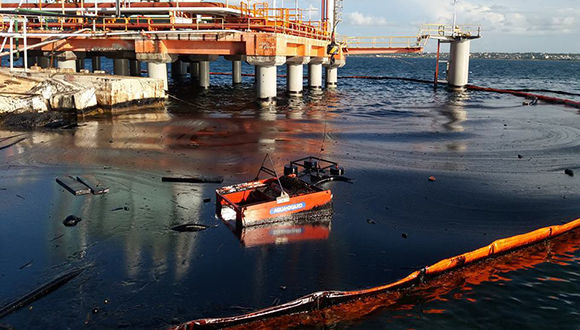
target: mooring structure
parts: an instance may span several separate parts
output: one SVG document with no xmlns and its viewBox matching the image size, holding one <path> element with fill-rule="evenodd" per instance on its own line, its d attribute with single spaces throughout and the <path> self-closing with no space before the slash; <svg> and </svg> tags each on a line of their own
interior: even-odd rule
<svg viewBox="0 0 580 330">
<path fill-rule="evenodd" d="M 242 82 L 242 62 L 255 66 L 255 82 L 257 99 L 269 101 L 275 99 L 277 92 L 277 66 L 287 65 L 287 91 L 292 96 L 301 96 L 303 91 L 304 65 L 308 65 L 307 87 L 313 90 L 336 87 L 338 82 L 337 69 L 345 65 L 347 54 L 365 54 L 365 47 L 357 47 L 355 40 L 350 40 L 350 46 L 335 37 L 336 27 L 341 18 L 342 0 L 322 0 L 319 17 L 314 18 L 301 8 L 279 8 L 266 2 L 240 1 L 234 5 L 229 2 L 131 1 L 102 2 L 97 0 L 72 2 L 40 0 L 36 2 L 0 3 L 0 34 L 3 56 L 10 55 L 10 67 L 14 65 L 13 58 L 22 53 L 24 69 L 34 64 L 44 68 L 53 67 L 70 71 L 84 70 L 85 59 L 91 59 L 93 71 L 100 72 L 102 56 L 113 59 L 114 75 L 141 75 L 141 62 L 147 63 L 148 76 L 163 80 L 167 89 L 169 63 L 173 75 L 191 75 L 200 88 L 210 88 L 210 64 L 220 56 L 232 62 L 232 84 Z M 422 37 L 405 37 L 395 44 L 391 42 L 380 49 L 390 52 L 417 52 L 423 49 Z"/>
</svg>

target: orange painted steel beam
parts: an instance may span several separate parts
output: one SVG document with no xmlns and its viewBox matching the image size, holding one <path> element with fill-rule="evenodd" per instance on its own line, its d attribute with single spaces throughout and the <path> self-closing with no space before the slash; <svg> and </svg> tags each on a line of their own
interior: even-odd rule
<svg viewBox="0 0 580 330">
<path fill-rule="evenodd" d="M 229 33 L 217 32 L 215 33 L 197 34 L 193 33 L 173 34 L 140 35 L 114 36 L 88 38 L 80 35 L 61 40 L 54 43 L 37 48 L 37 50 L 48 51 L 106 52 L 125 51 L 140 53 L 154 53 L 184 55 L 239 55 L 262 56 L 283 56 L 328 57 L 326 53 L 326 42 L 321 40 L 314 40 L 307 38 L 270 33 L 242 32 L 235 32 Z M 28 45 L 33 45 L 49 39 L 48 37 L 29 37 Z M 344 60 L 344 54 L 339 54 L 335 58 Z"/>
<path fill-rule="evenodd" d="M 246 45 L 244 42 L 227 41 L 197 41 L 175 40 L 159 40 L 157 46 L 151 47 L 152 45 L 148 43 L 141 43 L 146 47 L 142 48 L 138 48 L 137 52 L 144 53 L 157 53 L 154 48 L 160 49 L 164 52 L 169 54 L 190 55 L 245 55 Z"/>
</svg>

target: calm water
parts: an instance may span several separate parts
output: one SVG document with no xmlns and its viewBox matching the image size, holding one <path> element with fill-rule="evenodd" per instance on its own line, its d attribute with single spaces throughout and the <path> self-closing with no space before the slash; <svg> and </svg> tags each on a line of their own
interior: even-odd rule
<svg viewBox="0 0 580 330">
<path fill-rule="evenodd" d="M 494 240 L 580 217 L 580 114 L 577 109 L 546 104 L 523 106 L 521 97 L 477 92 L 452 92 L 427 85 L 391 80 L 340 79 L 338 89 L 294 101 L 283 97 L 284 78 L 279 78 L 280 99 L 274 108 L 255 105 L 251 77 L 245 77 L 243 86 L 230 87 L 230 76 L 213 76 L 210 91 L 197 91 L 188 79 L 174 79 L 170 92 L 183 101 L 169 100 L 166 110 L 143 109 L 133 113 L 84 120 L 77 129 L 26 132 L 27 140 L 0 153 L 0 303 L 6 302 L 75 267 L 88 267 L 79 277 L 42 299 L 0 320 L 17 328 L 162 327 L 196 318 L 234 315 L 290 300 L 314 291 L 366 288 L 394 281 L 423 266 L 485 245 Z M 400 304 L 387 306 L 361 318 L 338 323 L 339 328 L 542 327 L 577 328 L 579 323 L 580 275 L 578 239 L 548 258 L 521 267 L 501 268 L 501 274 L 481 281 L 457 281 L 443 293 L 418 292 Z M 247 229 L 239 238 L 214 217 L 215 184 L 162 184 L 161 175 L 224 175 L 224 185 L 252 179 L 265 153 L 271 153 L 279 169 L 289 160 L 312 154 L 339 161 L 356 183 L 330 183 L 334 196 L 334 214 L 329 225 L 311 228 L 317 235 L 289 235 L 278 241 Z M 580 63 L 471 60 L 471 83 L 494 87 L 551 89 L 580 93 Z M 432 79 L 434 60 L 421 59 L 351 58 L 338 75 L 400 76 Z M 55 177 L 66 174 L 81 175 L 98 179 L 112 188 L 108 195 L 74 197 L 55 183 Z M 175 233 L 169 227 L 190 221 L 212 226 L 199 233 Z M 75 228 L 63 227 L 62 220 L 71 213 L 84 218 Z M 212 71 L 229 72 L 229 61 L 212 62 Z M 577 171 L 575 178 L 562 174 L 565 167 Z M 307 228 L 292 228 L 291 232 L 307 233 Z M 243 66 L 246 73 L 254 72 L 250 66 Z M 14 134 L 4 129 L 0 136 Z"/>
</svg>

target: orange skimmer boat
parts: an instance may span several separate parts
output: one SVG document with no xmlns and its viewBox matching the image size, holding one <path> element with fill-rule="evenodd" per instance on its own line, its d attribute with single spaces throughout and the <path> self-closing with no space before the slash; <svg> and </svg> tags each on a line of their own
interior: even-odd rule
<svg viewBox="0 0 580 330">
<path fill-rule="evenodd" d="M 223 220 L 230 221 L 235 220 L 238 228 L 290 220 L 299 214 L 313 212 L 332 207 L 332 194 L 330 190 L 325 190 L 317 186 L 317 184 L 337 178 L 346 179 L 341 175 L 345 172 L 337 163 L 311 156 L 290 162 L 284 169 L 284 175 L 279 177 L 275 170 L 264 166 L 266 160 L 270 157 L 266 155 L 257 176 L 253 181 L 220 188 L 216 190 L 216 215 Z M 259 179 L 261 172 L 270 176 L 265 179 Z"/>
</svg>

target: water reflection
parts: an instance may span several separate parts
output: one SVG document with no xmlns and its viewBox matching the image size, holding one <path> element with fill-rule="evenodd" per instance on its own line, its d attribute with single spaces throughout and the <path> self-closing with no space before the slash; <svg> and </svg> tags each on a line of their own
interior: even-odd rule
<svg viewBox="0 0 580 330">
<path fill-rule="evenodd" d="M 256 226 L 243 228 L 235 233 L 243 246 L 248 248 L 257 246 L 268 245 L 288 244 L 303 241 L 320 240 L 324 240 L 328 239 L 331 228 L 331 222 L 329 218 L 327 222 L 320 222 L 309 224 L 301 224 L 293 222 L 286 222 L 264 226 Z"/>
<path fill-rule="evenodd" d="M 393 289 L 377 295 L 369 296 L 306 313 L 300 313 L 289 316 L 281 316 L 259 321 L 261 327 L 268 328 L 317 326 L 327 326 L 334 327 L 342 325 L 352 325 L 352 322 L 368 316 L 372 313 L 375 319 L 380 317 L 380 324 L 384 326 L 388 322 L 394 322 L 399 318 L 403 326 L 409 325 L 409 320 L 427 318 L 422 325 L 432 324 L 426 314 L 445 314 L 452 311 L 448 311 L 442 308 L 430 308 L 433 301 L 440 301 L 448 305 L 455 301 L 464 298 L 471 303 L 477 303 L 477 300 L 466 296 L 473 292 L 477 287 L 485 283 L 495 282 L 499 285 L 511 282 L 510 276 L 516 281 L 522 281 L 516 272 L 525 272 L 546 263 L 551 263 L 561 265 L 574 265 L 579 259 L 573 255 L 580 247 L 580 231 L 576 230 L 545 242 L 539 243 L 511 253 L 460 268 L 442 275 L 427 279 L 416 285 L 401 289 Z M 562 278 L 547 278 L 534 278 L 530 286 L 537 286 L 537 281 L 546 281 L 563 282 Z M 520 301 L 512 301 L 503 305 L 522 306 Z M 357 324 L 361 328 L 371 328 L 378 323 L 368 322 L 372 326 Z M 249 328 L 256 324 L 250 323 L 245 325 Z M 445 317 L 456 317 L 455 314 L 449 314 Z M 477 310 L 478 305 L 469 308 Z"/>
<path fill-rule="evenodd" d="M 441 108 L 440 113 L 446 117 L 450 120 L 442 125 L 447 131 L 452 132 L 463 132 L 464 130 L 462 123 L 467 120 L 467 112 L 464 108 L 469 100 L 469 92 L 463 89 L 450 92 L 449 97 L 449 101 L 445 106 Z"/>
<path fill-rule="evenodd" d="M 222 219 L 216 213 L 216 218 L 221 219 L 239 240 L 242 245 L 247 248 L 268 245 L 290 244 L 305 241 L 310 241 L 325 240 L 329 238 L 333 213 L 331 208 L 302 214 L 294 215 L 292 219 L 264 225 L 252 226 L 244 227 L 233 219 Z"/>
</svg>

